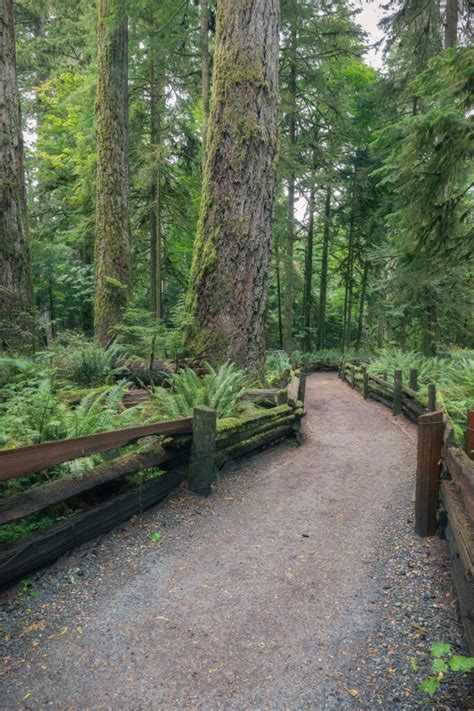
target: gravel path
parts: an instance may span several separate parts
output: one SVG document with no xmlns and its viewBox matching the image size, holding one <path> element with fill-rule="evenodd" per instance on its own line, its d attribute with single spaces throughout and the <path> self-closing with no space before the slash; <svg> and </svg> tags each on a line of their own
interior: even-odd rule
<svg viewBox="0 0 474 711">
<path fill-rule="evenodd" d="M 0 708 L 8 709 L 193 709 L 290 709 L 474 709 L 468 698 L 468 682 L 444 683 L 437 704 L 429 704 L 417 691 L 419 676 L 412 671 L 410 659 L 422 666 L 432 641 L 450 642 L 457 650 L 466 653 L 457 616 L 445 543 L 439 539 L 419 540 L 412 533 L 412 522 L 416 428 L 402 418 L 394 418 L 383 406 L 364 400 L 330 373 L 309 377 L 302 446 L 286 443 L 236 464 L 223 473 L 210 499 L 200 499 L 182 489 L 169 500 L 91 544 L 84 545 L 45 570 L 31 577 L 33 597 L 16 585 L 0 594 L 1 620 L 6 636 Z M 148 539 L 155 532 L 162 534 L 159 543 Z"/>
</svg>

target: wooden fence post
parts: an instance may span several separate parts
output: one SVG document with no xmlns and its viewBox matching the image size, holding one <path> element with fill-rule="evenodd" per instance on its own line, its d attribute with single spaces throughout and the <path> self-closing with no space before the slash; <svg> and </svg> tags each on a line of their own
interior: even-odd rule
<svg viewBox="0 0 474 711">
<path fill-rule="evenodd" d="M 216 426 L 216 411 L 207 407 L 202 406 L 194 408 L 193 415 L 193 437 L 188 474 L 188 478 L 189 486 L 191 490 L 202 495 L 208 496 L 211 491 L 211 485 L 214 472 L 215 456 Z"/>
<path fill-rule="evenodd" d="M 394 374 L 394 382 L 393 405 L 393 410 L 392 408 L 393 415 L 397 415 L 401 414 L 402 410 L 402 369 L 395 369 Z"/>
<path fill-rule="evenodd" d="M 351 366 L 351 383 L 352 387 L 355 387 L 356 382 L 355 381 L 355 367 L 353 366 Z"/>
<path fill-rule="evenodd" d="M 301 371 L 300 373 L 298 391 L 298 400 L 302 402 L 304 404 L 305 397 L 306 379 L 306 372 Z"/>
<path fill-rule="evenodd" d="M 474 460 L 474 409 L 468 409 L 467 414 L 466 430 L 465 445 L 465 450 L 467 454 L 470 458 Z"/>
<path fill-rule="evenodd" d="M 409 387 L 413 390 L 418 390 L 418 370 L 415 368 L 410 368 L 409 381 Z"/>
<path fill-rule="evenodd" d="M 436 385 L 432 383 L 428 385 L 428 412 L 434 412 L 436 409 Z"/>
<path fill-rule="evenodd" d="M 432 536 L 436 533 L 439 490 L 439 477 L 443 438 L 443 411 L 438 411 L 419 416 L 418 423 L 417 465 L 415 503 L 415 532 L 422 537 Z"/>
<path fill-rule="evenodd" d="M 388 380 L 388 375 L 387 371 L 384 371 L 382 374 L 382 378 L 386 383 Z"/>
<path fill-rule="evenodd" d="M 364 399 L 368 399 L 369 391 L 369 379 L 367 369 L 365 366 L 363 369 L 363 397 Z"/>
</svg>

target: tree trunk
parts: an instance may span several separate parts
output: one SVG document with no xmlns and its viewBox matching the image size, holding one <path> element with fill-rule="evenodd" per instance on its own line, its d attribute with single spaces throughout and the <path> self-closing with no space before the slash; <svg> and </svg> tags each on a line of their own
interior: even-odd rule
<svg viewBox="0 0 474 711">
<path fill-rule="evenodd" d="M 150 304 L 150 311 L 158 322 L 162 317 L 162 231 L 161 169 L 160 145 L 161 141 L 161 116 L 160 95 L 162 88 L 161 84 L 157 87 L 156 69 L 154 59 L 150 58 L 150 142 L 152 163 L 150 181 Z"/>
<path fill-rule="evenodd" d="M 95 290 L 94 313 L 96 338 L 105 345 L 113 339 L 115 328 L 123 320 L 123 312 L 130 295 L 131 265 L 131 238 L 129 220 L 128 119 L 128 33 L 126 7 L 126 0 L 99 0 L 98 43 L 98 80 L 96 101 L 97 186 L 95 262 Z"/>
<path fill-rule="evenodd" d="M 458 12 L 458 0 L 447 0 L 446 5 L 445 34 L 445 48 L 455 47 L 457 43 Z"/>
<path fill-rule="evenodd" d="M 203 157 L 203 164 L 205 161 L 207 131 L 209 116 L 210 81 L 209 70 L 209 39 L 208 16 L 208 0 L 200 0 L 200 30 L 201 52 L 202 97 L 202 135 Z"/>
<path fill-rule="evenodd" d="M 305 257 L 304 285 L 303 298 L 303 350 L 311 351 L 311 310 L 312 288 L 313 266 L 314 227 L 314 214 L 315 188 L 313 183 L 310 190 L 308 205 L 308 236 Z"/>
<path fill-rule="evenodd" d="M 369 266 L 367 261 L 364 261 L 364 265 L 361 288 L 358 320 L 356 348 L 359 350 L 362 338 L 363 325 L 364 321 L 364 315 L 365 301 L 367 288 L 368 274 L 368 270 Z"/>
<path fill-rule="evenodd" d="M 33 293 L 27 217 L 26 196 L 23 157 L 23 146 L 20 107 L 17 78 L 13 10 L 12 0 L 3 0 L 0 4 L 0 335 L 0 345 L 6 349 L 32 350 L 34 343 Z"/>
<path fill-rule="evenodd" d="M 278 316 L 279 338 L 279 348 L 283 350 L 283 331 L 282 308 L 281 288 L 280 265 L 280 256 L 278 248 L 278 244 L 276 247 L 276 253 L 275 257 L 276 261 L 276 269 L 277 291 L 277 300 Z"/>
<path fill-rule="evenodd" d="M 293 307 L 293 256 L 295 229 L 295 218 L 294 214 L 295 204 L 295 174 L 293 166 L 293 149 L 296 143 L 296 93 L 297 83 L 296 64 L 297 42 L 297 12 L 296 1 L 293 5 L 290 45 L 290 67 L 289 90 L 289 139 L 291 155 L 290 160 L 291 167 L 288 182 L 287 239 L 284 264 L 285 273 L 284 315 L 283 338 L 284 348 L 289 355 L 292 351 Z"/>
<path fill-rule="evenodd" d="M 317 346 L 318 350 L 322 350 L 325 346 L 325 326 L 326 314 L 327 294 L 328 272 L 328 258 L 330 234 L 331 206 L 331 188 L 327 185 L 326 192 L 325 207 L 324 226 L 320 283 L 318 324 L 318 331 Z"/>
<path fill-rule="evenodd" d="M 346 346 L 350 345 L 351 336 L 352 306 L 353 277 L 354 229 L 354 187 L 353 189 L 351 207 L 348 244 L 348 250 L 347 265 L 345 279 L 345 295 L 343 320 L 342 343 L 342 351 L 344 352 Z"/>
<path fill-rule="evenodd" d="M 211 112 L 209 119 L 202 199 L 190 281 L 189 306 L 194 322 L 189 334 L 190 344 L 196 356 L 205 357 L 215 364 L 228 358 L 243 365 L 259 370 L 263 368 L 265 350 L 264 335 L 264 318 L 266 309 L 277 140 L 276 129 L 278 67 L 278 0 L 222 0 L 218 5 L 215 55 L 213 72 Z"/>
</svg>

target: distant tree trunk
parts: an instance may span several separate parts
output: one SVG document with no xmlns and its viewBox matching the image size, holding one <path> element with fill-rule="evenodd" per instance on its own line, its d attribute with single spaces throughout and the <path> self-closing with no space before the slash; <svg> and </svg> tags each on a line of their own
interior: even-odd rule
<svg viewBox="0 0 474 711">
<path fill-rule="evenodd" d="M 97 187 L 95 263 L 95 292 L 94 311 L 95 333 L 99 342 L 105 345 L 113 338 L 115 327 L 123 320 L 123 312 L 130 295 L 131 265 L 131 238 L 129 220 L 128 119 L 128 37 L 126 0 L 99 0 L 98 41 L 98 79 L 96 101 Z"/>
<path fill-rule="evenodd" d="M 428 292 L 426 296 L 426 301 L 423 318 L 422 329 L 422 354 L 428 357 L 436 355 L 437 349 L 436 345 L 437 325 L 437 313 L 435 300 L 432 293 Z"/>
<path fill-rule="evenodd" d="M 363 328 L 364 318 L 364 313 L 366 293 L 367 289 L 368 273 L 368 262 L 364 260 L 364 266 L 361 287 L 360 295 L 359 312 L 358 319 L 357 336 L 356 347 L 358 351 L 361 344 Z"/>
<path fill-rule="evenodd" d="M 207 131 L 209 116 L 210 83 L 209 66 L 209 39 L 208 16 L 208 0 L 200 0 L 200 30 L 201 52 L 202 97 L 202 133 L 203 155 L 203 161 L 205 161 Z"/>
<path fill-rule="evenodd" d="M 23 145 L 19 97 L 17 79 L 13 8 L 12 0 L 1 0 L 0 5 L 0 335 L 0 342 L 3 348 L 31 350 L 34 344 L 33 289 L 32 284 L 23 159 Z"/>
<path fill-rule="evenodd" d="M 385 314 L 380 312 L 378 316 L 377 327 L 377 344 L 378 348 L 382 348 L 384 346 L 385 338 Z"/>
<path fill-rule="evenodd" d="M 325 201 L 324 226 L 321 267 L 319 301 L 318 324 L 317 349 L 320 350 L 325 347 L 325 328 L 326 314 L 327 294 L 328 272 L 328 258 L 330 234 L 331 206 L 331 188 L 327 185 Z"/>
<path fill-rule="evenodd" d="M 288 114 L 289 126 L 289 139 L 291 154 L 290 159 L 291 165 L 288 183 L 287 239 L 284 264 L 285 274 L 284 312 L 283 327 L 283 346 L 287 353 L 292 353 L 293 307 L 293 256 L 295 232 L 295 174 L 293 164 L 294 157 L 293 150 L 296 143 L 296 98 L 297 80 L 296 65 L 297 43 L 297 11 L 296 2 L 293 0 L 293 9 L 291 27 L 290 50 L 289 106 Z"/>
<path fill-rule="evenodd" d="M 305 255 L 304 288 L 303 293 L 303 350 L 309 352 L 311 349 L 311 310 L 313 267 L 314 228 L 314 214 L 315 192 L 314 182 L 312 183 L 308 203 L 308 230 L 307 243 Z"/>
<path fill-rule="evenodd" d="M 213 71 L 211 112 L 209 120 L 201 208 L 190 282 L 189 305 L 194 322 L 189 335 L 190 344 L 196 356 L 205 357 L 216 363 L 228 358 L 253 369 L 262 370 L 265 356 L 264 319 L 267 302 L 267 284 L 270 254 L 276 151 L 277 146 L 276 131 L 278 66 L 278 0 L 220 0 L 217 12 L 216 46 Z"/>
<path fill-rule="evenodd" d="M 445 48 L 455 47 L 457 43 L 458 12 L 458 0 L 447 0 L 446 3 L 445 37 Z"/>
<path fill-rule="evenodd" d="M 161 134 L 161 115 L 160 94 L 163 86 L 157 86 L 156 68 L 153 57 L 150 63 L 150 144 L 152 157 L 150 184 L 150 308 L 151 312 L 157 321 L 162 318 L 162 213 L 161 177 L 161 158 L 160 154 Z"/>
<path fill-rule="evenodd" d="M 283 331 L 282 308 L 281 288 L 280 265 L 280 257 L 278 248 L 278 244 L 276 247 L 276 268 L 277 290 L 277 301 L 278 315 L 279 337 L 279 345 L 280 349 L 283 349 Z"/>
<path fill-rule="evenodd" d="M 342 339 L 342 352 L 350 343 L 351 338 L 352 304 L 353 280 L 354 250 L 354 191 L 352 195 L 348 243 L 348 249 L 347 264 L 345 278 L 345 294 L 343 320 Z"/>
</svg>

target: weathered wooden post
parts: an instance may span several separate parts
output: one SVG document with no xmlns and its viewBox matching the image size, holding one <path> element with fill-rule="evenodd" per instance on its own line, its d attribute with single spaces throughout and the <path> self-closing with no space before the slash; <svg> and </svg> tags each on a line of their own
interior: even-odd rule
<svg viewBox="0 0 474 711">
<path fill-rule="evenodd" d="M 417 467 L 416 480 L 415 507 L 415 532 L 422 537 L 432 536 L 436 533 L 439 490 L 439 475 L 442 451 L 443 435 L 443 411 L 438 411 L 419 416 L 418 423 Z"/>
<path fill-rule="evenodd" d="M 465 446 L 465 450 L 467 454 L 470 458 L 474 460 L 474 410 L 468 408 L 467 415 L 466 429 Z"/>
<path fill-rule="evenodd" d="M 216 420 L 216 411 L 207 407 L 202 406 L 200 407 L 195 407 L 193 413 L 193 437 L 188 474 L 188 480 L 190 489 L 195 492 L 205 496 L 210 495 L 215 462 Z"/>
<path fill-rule="evenodd" d="M 434 412 L 436 409 L 436 385 L 432 383 L 428 385 L 428 412 Z"/>
<path fill-rule="evenodd" d="M 385 370 L 382 374 L 382 378 L 386 383 L 388 380 L 388 372 L 386 371 Z"/>
<path fill-rule="evenodd" d="M 354 388 L 356 384 L 355 377 L 355 367 L 353 366 L 351 366 L 351 384 L 353 388 Z"/>
<path fill-rule="evenodd" d="M 394 382 L 393 403 L 393 407 L 392 409 L 393 415 L 398 415 L 402 413 L 402 369 L 395 369 L 394 374 Z"/>
<path fill-rule="evenodd" d="M 298 400 L 302 402 L 304 404 L 305 397 L 306 381 L 306 372 L 301 371 L 300 374 L 299 378 L 298 393 Z"/>
<path fill-rule="evenodd" d="M 418 370 L 415 368 L 410 368 L 409 379 L 409 387 L 413 390 L 418 390 Z"/>
<path fill-rule="evenodd" d="M 363 369 L 363 397 L 364 399 L 368 399 L 369 393 L 369 378 L 368 374 L 367 369 L 365 366 Z"/>
</svg>

